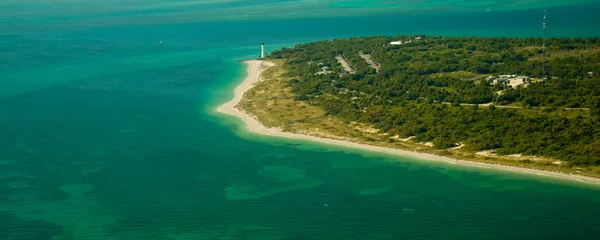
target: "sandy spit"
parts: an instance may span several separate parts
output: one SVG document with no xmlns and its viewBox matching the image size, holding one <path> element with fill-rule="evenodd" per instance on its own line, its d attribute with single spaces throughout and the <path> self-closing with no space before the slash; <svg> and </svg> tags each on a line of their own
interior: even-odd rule
<svg viewBox="0 0 600 240">
<path fill-rule="evenodd" d="M 247 77 L 234 89 L 234 98 L 230 101 L 225 103 L 217 108 L 218 112 L 240 118 L 246 123 L 248 131 L 268 136 L 282 137 L 286 138 L 307 140 L 329 144 L 366 150 L 398 155 L 407 156 L 418 159 L 432 161 L 441 161 L 456 164 L 492 169 L 508 170 L 516 172 L 533 174 L 596 184 L 600 184 L 600 179 L 578 175 L 554 172 L 525 168 L 484 163 L 457 159 L 425 153 L 416 152 L 398 149 L 375 146 L 340 140 L 324 138 L 294 133 L 283 132 L 279 129 L 266 127 L 253 116 L 238 108 L 237 105 L 242 99 L 244 93 L 260 81 L 260 75 L 264 70 L 276 64 L 266 61 L 254 60 L 244 62 L 247 66 Z"/>
</svg>

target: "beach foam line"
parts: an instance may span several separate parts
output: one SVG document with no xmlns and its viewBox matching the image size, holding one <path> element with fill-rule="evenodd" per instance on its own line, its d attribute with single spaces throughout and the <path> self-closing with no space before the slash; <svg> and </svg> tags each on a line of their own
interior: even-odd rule
<svg viewBox="0 0 600 240">
<path fill-rule="evenodd" d="M 426 153 L 417 152 L 399 149 L 376 146 L 347 141 L 312 136 L 300 134 L 284 132 L 277 128 L 270 128 L 265 126 L 257 119 L 252 115 L 236 107 L 242 99 L 245 92 L 252 88 L 256 83 L 260 82 L 260 76 L 263 71 L 276 64 L 271 62 L 260 60 L 252 60 L 243 62 L 247 65 L 247 77 L 234 89 L 234 96 L 232 100 L 221 105 L 217 109 L 218 112 L 240 118 L 246 123 L 248 131 L 267 136 L 282 137 L 292 139 L 306 140 L 334 145 L 390 154 L 410 157 L 423 160 L 444 162 L 449 163 L 482 168 L 504 170 L 521 173 L 534 174 L 540 176 L 551 177 L 577 181 L 585 183 L 600 184 L 600 179 L 586 176 L 555 172 L 511 166 L 470 161 L 458 159 Z"/>
</svg>

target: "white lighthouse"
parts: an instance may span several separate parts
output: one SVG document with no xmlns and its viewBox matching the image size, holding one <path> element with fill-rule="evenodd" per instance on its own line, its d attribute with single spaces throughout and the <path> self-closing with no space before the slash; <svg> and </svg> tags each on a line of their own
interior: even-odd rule
<svg viewBox="0 0 600 240">
<path fill-rule="evenodd" d="M 264 42 L 262 42 L 261 49 L 261 59 L 264 59 L 265 57 L 265 53 Z"/>
</svg>

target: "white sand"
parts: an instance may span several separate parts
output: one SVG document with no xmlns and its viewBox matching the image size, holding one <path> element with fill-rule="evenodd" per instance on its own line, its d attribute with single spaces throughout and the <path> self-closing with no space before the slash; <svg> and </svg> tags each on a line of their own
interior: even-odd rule
<svg viewBox="0 0 600 240">
<path fill-rule="evenodd" d="M 441 161 L 451 163 L 477 167 L 498 169 L 546 176 L 566 179 L 589 183 L 600 184 L 600 179 L 596 178 L 577 175 L 547 171 L 517 167 L 455 159 L 447 157 L 398 149 L 375 146 L 340 140 L 317 137 L 306 135 L 284 132 L 276 128 L 269 128 L 263 125 L 253 116 L 235 107 L 241 100 L 245 92 L 260 81 L 260 74 L 269 67 L 275 64 L 266 61 L 254 60 L 245 62 L 248 66 L 248 72 L 247 76 L 243 82 L 234 89 L 235 95 L 233 99 L 217 108 L 218 112 L 240 118 L 245 122 L 249 131 L 263 135 L 314 141 L 335 145 L 398 155 L 412 157 L 418 159 L 433 161 Z"/>
</svg>

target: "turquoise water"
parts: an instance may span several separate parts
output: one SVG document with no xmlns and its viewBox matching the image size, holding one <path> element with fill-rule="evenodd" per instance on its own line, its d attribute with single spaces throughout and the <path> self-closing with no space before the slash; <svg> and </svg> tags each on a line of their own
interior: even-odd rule
<svg viewBox="0 0 600 240">
<path fill-rule="evenodd" d="M 528 1 L 525 5 L 514 1 L 442 1 L 433 3 L 422 1 L 318 1 L 290 1 L 271 4 L 267 1 L 109 1 L 27 1 L 5 0 L 0 5 L 0 182 L 0 239 L 405 239 L 597 239 L 600 235 L 600 190 L 595 186 L 538 176 L 459 166 L 365 152 L 313 143 L 258 136 L 246 132 L 240 120 L 215 113 L 214 108 L 232 97 L 232 89 L 245 76 L 244 66 L 236 61 L 257 56 L 259 42 L 266 41 L 268 50 L 307 41 L 359 35 L 402 34 L 513 36 L 529 36 L 541 34 L 539 26 L 540 7 L 550 7 L 550 36 L 600 36 L 598 12 L 600 5 L 581 1 Z"/>
</svg>

